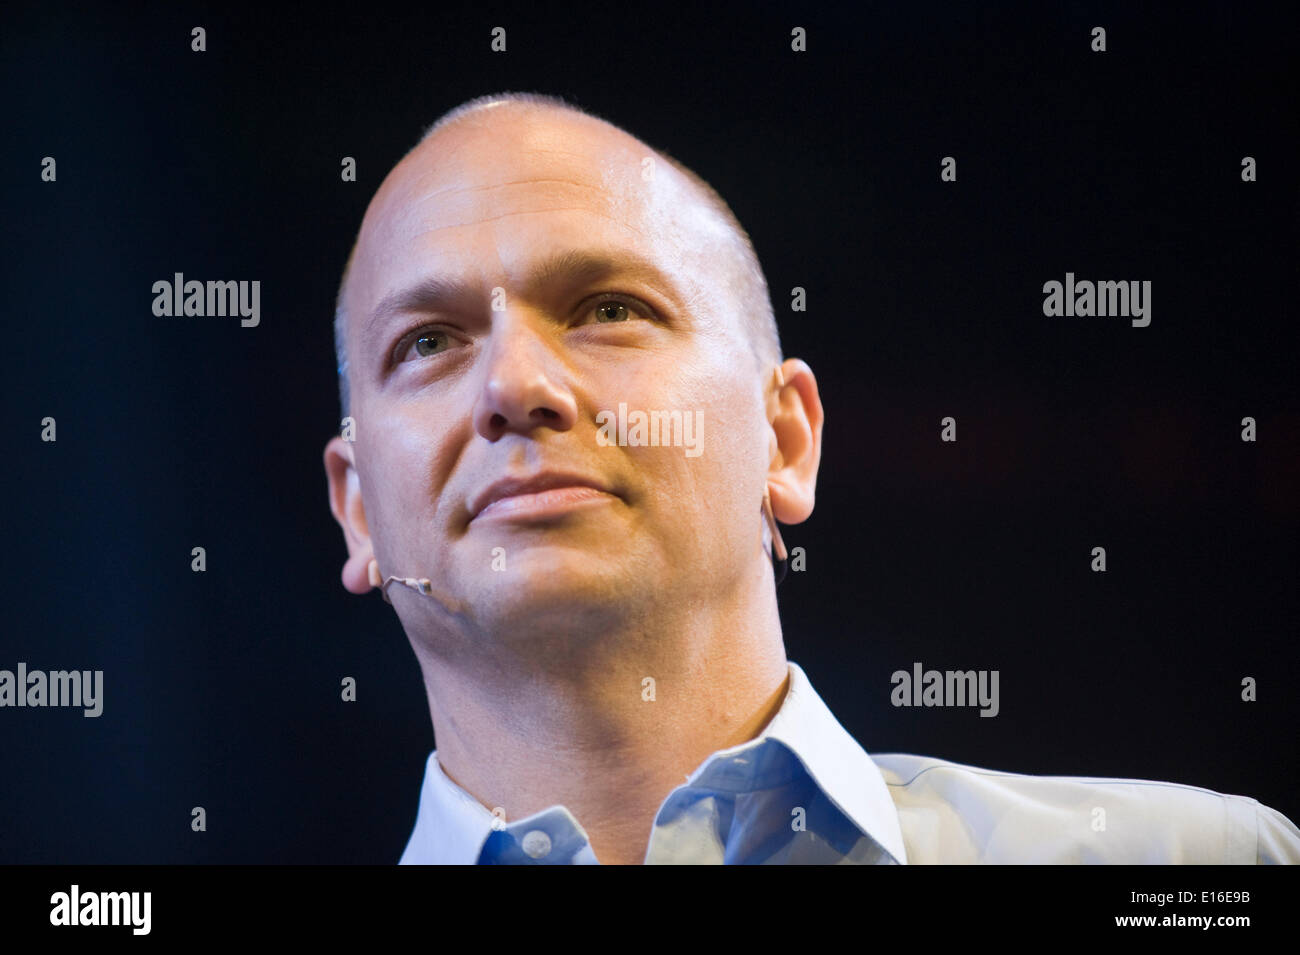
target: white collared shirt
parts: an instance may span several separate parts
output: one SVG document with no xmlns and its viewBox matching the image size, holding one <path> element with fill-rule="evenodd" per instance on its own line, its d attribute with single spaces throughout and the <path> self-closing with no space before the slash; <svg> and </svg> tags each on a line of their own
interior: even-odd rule
<svg viewBox="0 0 1300 955">
<path fill-rule="evenodd" d="M 1300 831 L 1288 818 L 1250 798 L 1173 783 L 1126 779 L 1024 775 L 995 771 L 912 754 L 867 754 L 834 717 L 797 664 L 789 662 L 789 688 L 779 711 L 756 739 L 715 753 L 665 799 L 655 818 L 645 858 L 647 864 L 1224 863 L 1300 863 Z M 416 823 L 400 862 L 404 864 L 598 864 L 585 832 L 567 808 L 557 805 L 518 820 L 501 820 L 443 773 L 434 751 L 428 757 Z"/>
</svg>

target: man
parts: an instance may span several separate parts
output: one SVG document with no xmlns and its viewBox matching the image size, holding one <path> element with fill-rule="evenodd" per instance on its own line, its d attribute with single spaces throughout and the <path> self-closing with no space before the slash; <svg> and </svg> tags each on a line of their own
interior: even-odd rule
<svg viewBox="0 0 1300 955">
<path fill-rule="evenodd" d="M 343 280 L 336 329 L 346 432 L 325 448 L 330 504 L 348 543 L 342 584 L 358 595 L 378 586 L 396 610 L 421 665 L 438 747 L 428 759 L 416 825 L 401 862 L 466 863 L 1297 861 L 1300 830 L 1256 801 L 1173 784 L 1018 776 L 908 755 L 869 757 L 832 716 L 784 649 L 773 576 L 784 568 L 778 523 L 800 523 L 812 513 L 824 418 L 816 381 L 804 361 L 782 358 L 766 284 L 748 238 L 723 201 L 695 174 L 614 126 L 549 97 L 505 93 L 472 101 L 447 114 L 386 178 L 367 210 Z"/>
</svg>

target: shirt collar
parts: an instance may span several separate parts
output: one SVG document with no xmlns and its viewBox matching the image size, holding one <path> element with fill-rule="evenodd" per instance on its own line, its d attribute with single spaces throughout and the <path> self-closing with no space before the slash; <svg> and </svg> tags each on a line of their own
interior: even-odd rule
<svg viewBox="0 0 1300 955">
<path fill-rule="evenodd" d="M 772 739 L 789 749 L 822 792 L 855 826 L 878 843 L 900 865 L 907 861 L 897 810 L 877 765 L 836 719 L 798 665 L 788 661 L 789 686 L 777 713 L 756 739 L 714 753 L 687 779 L 687 786 L 717 771 L 738 755 L 762 748 Z M 505 824 L 443 772 L 434 751 L 428 757 L 415 827 L 401 859 L 401 864 L 475 864 L 488 835 Z"/>
<path fill-rule="evenodd" d="M 476 799 L 446 775 L 439 764 L 436 749 L 427 758 L 416 823 L 399 864 L 455 865 L 476 863 L 482 846 L 492 831 L 497 818 Z"/>
<path fill-rule="evenodd" d="M 906 853 L 897 810 L 881 772 L 866 752 L 839 722 L 812 686 L 803 670 L 796 663 L 788 662 L 790 685 L 782 706 L 759 739 L 775 739 L 789 748 L 822 791 L 855 825 L 887 851 L 898 864 L 906 864 Z"/>
</svg>

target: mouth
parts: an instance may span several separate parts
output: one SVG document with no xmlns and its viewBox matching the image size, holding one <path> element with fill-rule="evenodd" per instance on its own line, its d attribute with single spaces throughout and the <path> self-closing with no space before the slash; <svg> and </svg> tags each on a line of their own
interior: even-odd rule
<svg viewBox="0 0 1300 955">
<path fill-rule="evenodd" d="M 471 522 L 490 520 L 523 520 L 553 518 L 574 511 L 613 502 L 617 497 L 601 482 L 579 475 L 549 472 L 526 478 L 498 481 L 478 495 L 471 504 Z"/>
</svg>

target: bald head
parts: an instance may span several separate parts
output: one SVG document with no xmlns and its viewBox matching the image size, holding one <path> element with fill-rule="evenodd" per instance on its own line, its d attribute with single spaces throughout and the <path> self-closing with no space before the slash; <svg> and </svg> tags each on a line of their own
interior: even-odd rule
<svg viewBox="0 0 1300 955">
<path fill-rule="evenodd" d="M 724 294 L 746 352 L 761 366 L 781 362 L 781 348 L 767 285 L 749 237 L 724 200 L 705 180 L 670 156 L 651 147 L 604 120 L 555 97 L 529 93 L 503 93 L 476 98 L 454 108 L 439 118 L 387 177 L 371 203 L 344 270 L 335 314 L 335 341 L 343 415 L 351 413 L 353 372 L 349 358 L 350 315 L 357 319 L 370 302 L 357 302 L 354 275 L 360 255 L 382 235 L 392 238 L 382 224 L 403 219 L 404 203 L 426 200 L 431 168 L 443 166 L 475 168 L 474 147 L 494 140 L 513 150 L 547 150 L 556 143 L 584 139 L 598 150 L 613 204 L 627 206 L 629 172 L 650 185 L 658 177 L 669 182 L 647 192 L 647 216 L 671 219 L 686 248 L 696 247 L 702 255 L 694 264 L 709 295 Z"/>
<path fill-rule="evenodd" d="M 350 549 L 342 580 L 351 592 L 364 593 L 386 574 L 429 579 L 431 588 L 467 610 L 456 622 L 438 616 L 431 601 L 406 603 L 403 624 L 433 652 L 475 653 L 492 641 L 603 634 L 662 610 L 665 593 L 682 609 L 717 600 L 733 610 L 743 591 L 772 586 L 770 553 L 762 540 L 773 520 L 798 523 L 812 511 L 822 416 L 811 371 L 796 359 L 781 359 L 765 282 L 746 237 L 727 208 L 700 179 L 625 131 L 564 104 L 507 96 L 468 104 L 445 117 L 387 175 L 366 210 L 341 291 L 338 327 L 346 414 L 357 425 L 329 440 L 324 454 L 332 509 Z M 519 481 L 540 481 L 552 486 L 512 493 Z M 774 610 L 771 593 L 753 599 Z M 463 639 L 454 649 L 433 641 Z"/>
</svg>

